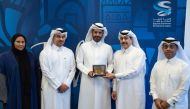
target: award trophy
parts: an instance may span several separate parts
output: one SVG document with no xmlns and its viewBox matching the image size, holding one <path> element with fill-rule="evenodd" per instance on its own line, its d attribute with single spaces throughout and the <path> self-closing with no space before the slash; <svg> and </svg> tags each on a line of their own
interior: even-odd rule
<svg viewBox="0 0 190 109">
<path fill-rule="evenodd" d="M 93 76 L 105 76 L 106 74 L 106 65 L 93 65 L 93 73 L 94 71 Z"/>
</svg>

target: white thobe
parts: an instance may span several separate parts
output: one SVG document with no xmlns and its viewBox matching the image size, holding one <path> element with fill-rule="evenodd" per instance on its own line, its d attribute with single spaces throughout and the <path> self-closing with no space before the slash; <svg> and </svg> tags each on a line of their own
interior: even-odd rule
<svg viewBox="0 0 190 109">
<path fill-rule="evenodd" d="M 113 53 L 111 46 L 101 42 L 97 43 L 92 40 L 92 41 L 82 44 L 77 55 L 77 66 L 78 68 L 82 73 L 80 88 L 79 98 L 78 109 L 111 109 L 111 105 L 110 88 L 110 82 L 108 79 L 101 77 L 90 78 L 88 75 L 89 72 L 92 71 L 93 65 L 106 65 L 107 67 L 107 72 L 111 73 L 113 69 L 112 59 Z"/>
<path fill-rule="evenodd" d="M 117 95 L 116 105 L 116 109 L 145 109 L 145 93 L 144 78 L 146 66 L 145 65 L 145 60 L 146 58 L 144 52 L 139 48 L 137 48 L 131 45 L 128 49 L 124 50 L 125 49 L 119 50 L 114 54 L 114 71 L 116 78 L 115 80 L 114 78 L 114 84 L 113 91 L 116 91 Z"/>
<path fill-rule="evenodd" d="M 75 73 L 75 61 L 73 52 L 69 49 L 65 47 L 58 47 L 54 45 L 51 48 L 51 50 L 43 50 L 40 54 L 40 64 L 42 72 L 42 80 L 41 89 L 42 87 L 41 96 L 41 100 L 42 100 L 41 104 L 41 108 L 44 109 L 70 109 L 70 88 L 63 93 L 61 93 L 58 91 L 59 85 L 60 87 L 62 83 L 66 84 L 69 88 Z"/>
<path fill-rule="evenodd" d="M 179 59 L 176 57 L 175 57 L 171 59 L 170 60 L 166 59 L 161 60 L 156 62 L 153 68 L 151 73 L 150 86 L 151 87 L 150 94 L 152 95 L 153 99 L 159 98 L 166 101 L 170 104 L 170 107 L 167 109 L 188 109 L 188 95 L 187 97 L 188 92 L 190 76 L 190 73 L 188 69 L 188 64 L 186 64 L 183 60 Z M 155 103 L 153 103 L 152 109 L 156 109 Z"/>
</svg>

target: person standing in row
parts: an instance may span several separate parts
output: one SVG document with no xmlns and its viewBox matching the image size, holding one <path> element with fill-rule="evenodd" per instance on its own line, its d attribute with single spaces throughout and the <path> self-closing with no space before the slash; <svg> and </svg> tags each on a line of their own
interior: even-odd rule
<svg viewBox="0 0 190 109">
<path fill-rule="evenodd" d="M 38 109 L 38 90 L 39 90 L 37 86 L 37 73 L 36 68 L 37 70 L 34 60 L 34 58 L 31 52 L 30 52 L 26 49 L 26 45 L 27 41 L 25 36 L 23 34 L 17 33 L 12 37 L 11 42 L 12 46 L 11 50 L 5 52 L 1 54 L 0 55 L 0 73 L 4 75 L 6 79 L 7 95 L 7 102 L 6 109 Z"/>
<path fill-rule="evenodd" d="M 175 38 L 169 37 L 170 38 L 165 38 L 160 44 L 158 48 L 158 56 L 157 61 L 154 66 L 151 73 L 150 84 L 150 93 L 152 96 L 154 101 L 152 107 L 152 109 L 188 109 L 188 91 L 190 83 L 190 78 L 189 61 L 182 48 L 179 41 L 178 42 Z"/>
<path fill-rule="evenodd" d="M 73 52 L 69 49 L 67 47 L 63 46 L 65 41 L 67 37 L 67 32 L 64 30 L 60 28 L 56 28 L 56 29 L 51 31 L 50 37 L 45 47 L 40 54 L 40 64 L 42 72 L 42 81 L 41 88 L 42 86 L 41 101 L 42 99 L 41 105 L 41 109 L 70 109 L 70 100 L 71 90 L 70 86 L 72 81 L 75 74 L 75 60 Z"/>
<path fill-rule="evenodd" d="M 101 77 L 94 77 L 93 66 L 96 65 L 102 65 L 106 66 L 106 72 L 107 72 L 111 73 L 113 69 L 113 65 L 112 60 L 113 52 L 111 46 L 105 43 L 104 40 L 108 33 L 106 27 L 101 23 L 96 23 L 92 24 L 87 33 L 85 41 L 79 48 L 77 56 L 77 68 L 82 72 L 79 97 L 78 109 L 111 109 L 111 105 L 110 88 L 110 81 L 107 79 L 100 76 Z"/>
<path fill-rule="evenodd" d="M 146 71 L 146 57 L 144 52 L 140 47 L 136 36 L 132 31 L 126 30 L 120 31 L 118 36 L 121 46 L 121 50 L 116 51 L 114 55 L 114 73 L 107 73 L 105 77 L 110 79 L 114 79 L 113 86 L 112 98 L 117 101 L 116 102 L 116 109 L 145 109 L 145 87 L 144 82 L 145 84 L 144 78 Z"/>
</svg>

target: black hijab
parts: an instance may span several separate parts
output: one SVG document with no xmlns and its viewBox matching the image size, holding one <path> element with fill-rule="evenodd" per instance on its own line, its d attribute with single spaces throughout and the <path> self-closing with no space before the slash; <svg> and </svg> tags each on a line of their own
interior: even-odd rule
<svg viewBox="0 0 190 109">
<path fill-rule="evenodd" d="M 16 39 L 19 37 L 23 37 L 25 41 L 26 44 L 26 38 L 23 34 L 17 33 L 14 35 L 13 35 L 12 39 L 11 37 L 12 50 L 15 55 L 23 55 L 27 53 L 26 49 L 26 45 L 22 51 L 21 51 L 15 48 L 14 44 Z"/>
<path fill-rule="evenodd" d="M 22 95 L 22 109 L 29 109 L 30 107 L 30 99 L 31 87 L 31 83 L 30 62 L 27 50 L 26 49 L 26 37 L 22 34 L 18 33 L 14 35 L 13 36 L 11 40 L 12 45 L 12 49 L 11 49 L 14 55 L 19 66 L 20 77 L 22 92 L 21 91 Z M 19 50 L 15 48 L 15 44 L 14 46 L 15 40 L 19 37 L 23 37 L 25 41 L 25 46 L 23 50 Z"/>
</svg>

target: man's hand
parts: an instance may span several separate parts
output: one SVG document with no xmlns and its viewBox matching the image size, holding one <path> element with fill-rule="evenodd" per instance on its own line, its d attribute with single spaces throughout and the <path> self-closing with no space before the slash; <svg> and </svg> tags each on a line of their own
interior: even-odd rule
<svg viewBox="0 0 190 109">
<path fill-rule="evenodd" d="M 157 108 L 158 109 L 163 109 L 161 105 L 162 100 L 158 98 L 154 100 L 155 104 Z"/>
<path fill-rule="evenodd" d="M 58 89 L 60 93 L 62 93 L 66 91 L 69 87 L 65 84 L 63 83 Z"/>
<path fill-rule="evenodd" d="M 88 73 L 88 77 L 89 75 L 92 79 L 94 77 L 93 73 L 95 72 L 91 71 Z"/>
<path fill-rule="evenodd" d="M 106 75 L 102 77 L 104 77 L 110 79 L 114 79 L 115 77 L 116 76 L 112 73 L 106 73 Z"/>
<path fill-rule="evenodd" d="M 112 98 L 113 100 L 117 100 L 117 93 L 118 92 L 114 91 L 112 93 Z"/>
<path fill-rule="evenodd" d="M 162 101 L 161 104 L 162 108 L 164 109 L 168 109 L 169 106 L 170 108 L 170 104 L 166 101 Z"/>
</svg>

